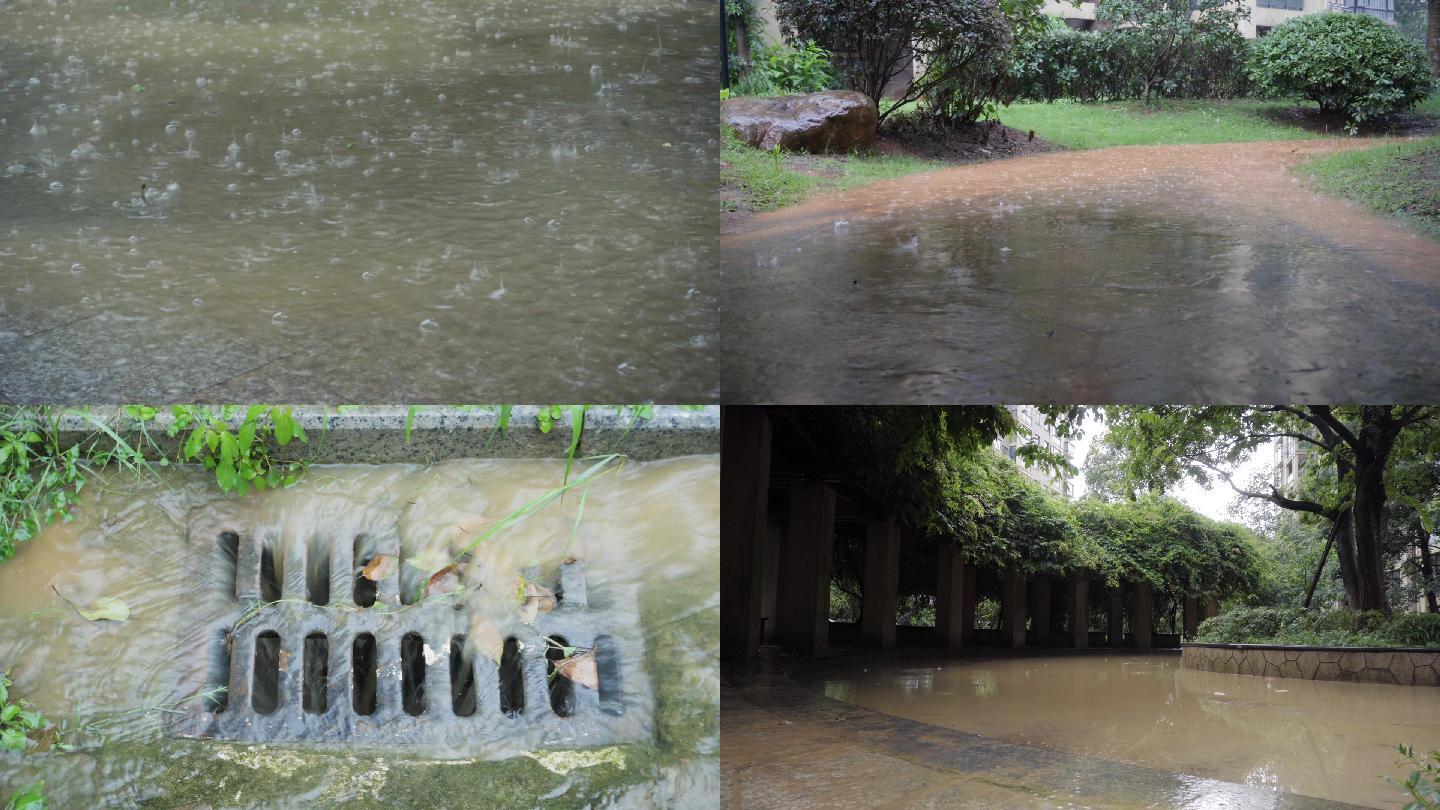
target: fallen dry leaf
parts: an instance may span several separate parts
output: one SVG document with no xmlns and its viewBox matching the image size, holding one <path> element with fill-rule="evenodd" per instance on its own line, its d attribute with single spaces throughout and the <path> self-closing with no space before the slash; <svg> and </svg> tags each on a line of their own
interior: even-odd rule
<svg viewBox="0 0 1440 810">
<path fill-rule="evenodd" d="M 487 619 L 477 615 L 471 622 L 470 631 L 470 638 L 473 642 L 478 653 L 498 664 L 503 651 L 504 640 L 496 626 Z"/>
<path fill-rule="evenodd" d="M 451 564 L 435 572 L 429 579 L 426 586 L 426 596 L 452 592 L 460 587 L 461 581 L 460 571 L 456 564 Z"/>
<path fill-rule="evenodd" d="M 50 751 L 59 739 L 60 733 L 58 727 L 54 726 L 50 726 L 46 728 L 32 733 L 31 738 L 36 741 L 35 753 L 44 753 Z"/>
<path fill-rule="evenodd" d="M 389 555 L 377 554 L 366 564 L 361 573 L 363 577 L 372 581 L 379 581 L 394 575 L 396 568 L 396 557 Z"/>
<path fill-rule="evenodd" d="M 553 610 L 557 602 L 552 592 L 542 586 L 528 582 L 525 585 L 525 600 L 521 608 L 521 614 L 527 623 L 533 623 L 538 612 L 549 612 Z"/>
<path fill-rule="evenodd" d="M 568 555 L 562 560 L 562 564 L 568 565 L 577 562 L 577 558 L 573 555 Z"/>
<path fill-rule="evenodd" d="M 598 691 L 598 674 L 594 655 L 590 651 L 582 654 L 570 657 L 556 662 L 555 669 L 557 673 L 578 684 Z"/>
</svg>

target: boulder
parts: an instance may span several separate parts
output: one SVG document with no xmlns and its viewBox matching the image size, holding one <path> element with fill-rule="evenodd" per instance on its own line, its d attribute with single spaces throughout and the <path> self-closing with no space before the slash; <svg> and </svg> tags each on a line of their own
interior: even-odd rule
<svg viewBox="0 0 1440 810">
<path fill-rule="evenodd" d="M 855 91 L 827 91 L 818 93 L 773 97 L 743 97 L 726 99 L 721 102 L 722 122 L 748 145 L 768 151 L 777 145 L 784 151 L 806 151 L 811 153 L 842 152 L 868 148 L 874 144 L 878 117 L 875 103 L 868 97 Z"/>
</svg>

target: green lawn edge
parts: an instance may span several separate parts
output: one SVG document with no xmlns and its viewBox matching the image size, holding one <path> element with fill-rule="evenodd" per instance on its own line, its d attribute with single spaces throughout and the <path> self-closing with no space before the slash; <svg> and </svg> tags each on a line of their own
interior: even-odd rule
<svg viewBox="0 0 1440 810">
<path fill-rule="evenodd" d="M 1371 149 L 1347 151 L 1313 158 L 1297 167 L 1299 171 L 1310 176 L 1318 187 L 1327 193 L 1353 200 L 1377 212 L 1395 217 L 1433 238 L 1440 239 L 1440 136 L 1391 143 Z"/>
</svg>

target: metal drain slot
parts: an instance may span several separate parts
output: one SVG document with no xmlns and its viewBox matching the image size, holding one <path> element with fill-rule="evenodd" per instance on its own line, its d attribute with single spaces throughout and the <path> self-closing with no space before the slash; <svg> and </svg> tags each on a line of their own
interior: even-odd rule
<svg viewBox="0 0 1440 810">
<path fill-rule="evenodd" d="M 569 717 L 574 711 L 574 695 L 573 682 L 568 678 L 561 675 L 557 668 L 557 663 L 565 658 L 564 647 L 569 646 L 565 638 L 557 636 L 547 638 L 546 661 L 546 674 L 551 708 L 559 717 Z"/>
<path fill-rule="evenodd" d="M 313 714 L 323 714 L 326 710 L 328 701 L 329 646 L 327 637 L 323 633 L 315 632 L 306 636 L 304 647 L 304 685 L 302 702 L 304 711 Z"/>
<path fill-rule="evenodd" d="M 378 661 L 374 636 L 367 633 L 356 637 L 353 645 L 352 664 L 353 681 L 352 694 L 352 701 L 355 713 L 366 716 L 374 715 L 378 704 Z"/>
<path fill-rule="evenodd" d="M 401 638 L 402 704 L 405 712 L 414 717 L 425 713 L 426 707 L 425 682 L 426 663 L 424 653 L 424 641 L 417 633 L 408 633 Z"/>
<path fill-rule="evenodd" d="M 375 604 L 377 596 L 377 584 L 363 575 L 363 569 L 373 561 L 375 554 L 375 544 L 372 538 L 366 535 L 358 535 L 354 538 L 353 549 L 353 558 L 355 562 L 355 567 L 353 589 L 353 602 L 360 607 L 370 607 Z"/>
<path fill-rule="evenodd" d="M 331 573 L 330 575 L 331 561 L 328 544 L 316 538 L 309 543 L 305 562 L 307 599 L 312 604 L 322 606 L 327 605 L 330 600 Z"/>
<path fill-rule="evenodd" d="M 465 635 L 457 635 L 452 637 L 449 650 L 452 704 L 452 711 L 456 716 L 465 717 L 473 716 L 476 710 L 476 697 L 474 667 L 474 662 L 465 650 Z"/>
<path fill-rule="evenodd" d="M 499 679 L 500 709 L 506 716 L 515 717 L 525 710 L 525 698 L 524 681 L 519 641 L 512 637 L 505 640 L 499 665 Z"/>
<path fill-rule="evenodd" d="M 608 593 L 602 605 L 588 605 L 584 562 L 568 560 L 549 569 L 529 568 L 514 574 L 558 594 L 557 605 L 523 623 L 518 610 L 509 623 L 491 614 L 478 618 L 464 599 L 419 598 L 426 572 L 401 562 L 401 541 L 391 521 L 378 526 L 338 518 L 329 534 L 282 538 L 269 526 L 250 527 L 236 517 L 237 507 L 216 508 L 191 518 L 188 561 L 190 579 L 206 590 L 205 624 L 184 631 L 199 653 L 177 663 L 179 698 L 206 689 L 206 699 L 187 702 L 166 720 L 168 733 L 178 736 L 242 741 L 394 746 L 437 744 L 453 751 L 482 754 L 496 745 L 532 747 L 605 745 L 649 740 L 651 711 L 630 711 L 638 704 L 653 704 L 634 621 L 633 594 Z M 496 661 L 476 652 L 467 636 L 476 618 L 498 623 L 504 638 Z M 576 684 L 562 673 L 566 650 L 594 654 L 599 690 Z M 382 554 L 396 558 L 396 569 L 375 582 L 361 575 L 365 566 Z M 629 610 L 611 617 L 617 600 Z"/>
<path fill-rule="evenodd" d="M 253 710 L 262 715 L 273 713 L 278 707 L 281 646 L 279 635 L 273 631 L 267 631 L 257 636 L 254 648 L 254 675 L 252 683 L 251 702 Z"/>
<path fill-rule="evenodd" d="M 260 563 L 260 598 L 266 602 L 278 602 L 282 597 L 283 557 L 278 560 L 271 542 L 262 544 Z"/>
</svg>

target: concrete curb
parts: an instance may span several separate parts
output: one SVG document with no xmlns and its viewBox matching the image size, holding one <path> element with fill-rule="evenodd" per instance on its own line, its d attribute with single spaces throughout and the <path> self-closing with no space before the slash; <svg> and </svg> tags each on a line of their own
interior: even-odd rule
<svg viewBox="0 0 1440 810">
<path fill-rule="evenodd" d="M 549 433 L 541 433 L 537 422 L 538 406 L 516 406 L 503 433 L 499 429 L 499 406 L 418 406 L 412 414 L 408 406 L 295 406 L 294 413 L 309 438 L 301 456 L 313 463 L 427 463 L 460 458 L 564 458 L 572 436 L 569 412 L 557 419 Z M 617 452 L 640 461 L 719 452 L 720 407 L 654 406 L 652 418 L 639 419 L 629 406 L 592 406 L 588 409 L 577 457 Z M 95 433 L 97 420 L 128 440 L 140 439 L 141 425 L 113 406 L 78 406 L 64 409 L 57 420 L 63 445 L 83 441 Z M 172 438 L 164 434 L 175 423 L 171 411 L 165 407 L 143 428 L 152 441 L 172 457 L 186 434 Z M 243 409 L 229 420 L 233 427 L 243 422 Z"/>
</svg>

